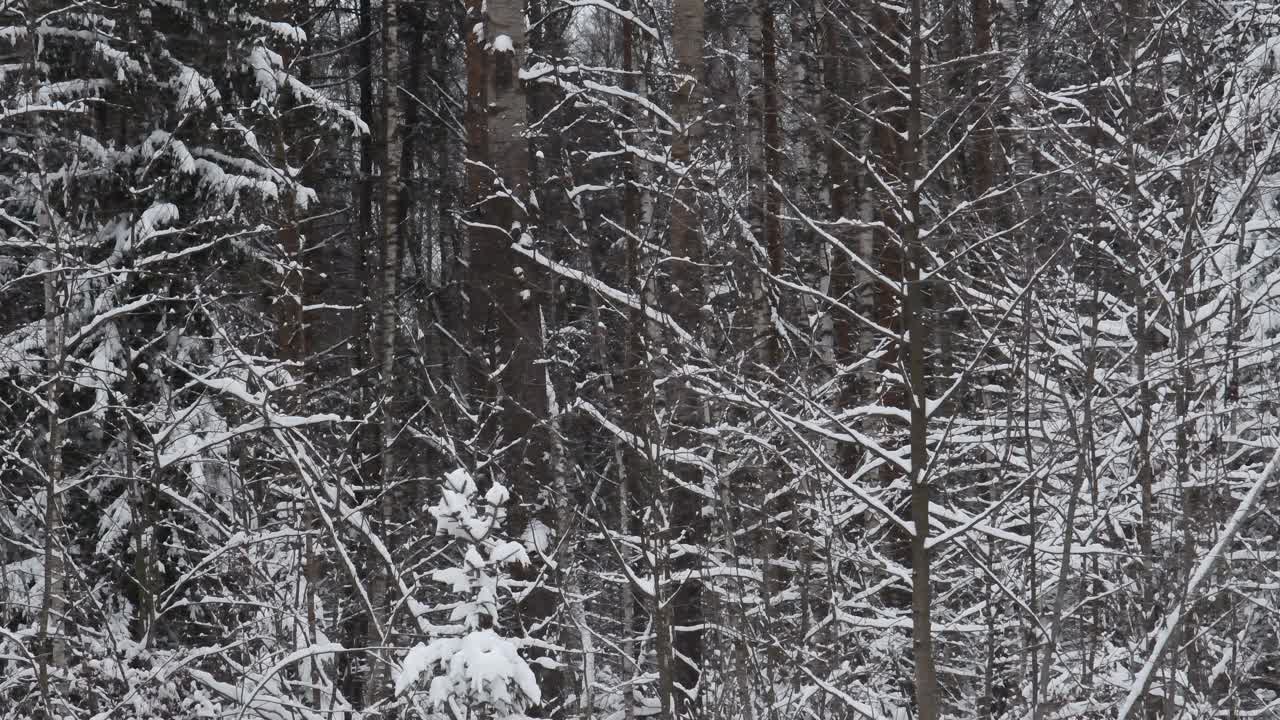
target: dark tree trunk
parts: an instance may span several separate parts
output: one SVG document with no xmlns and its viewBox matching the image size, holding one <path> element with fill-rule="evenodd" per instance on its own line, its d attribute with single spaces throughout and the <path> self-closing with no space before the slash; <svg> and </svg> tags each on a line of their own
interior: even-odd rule
<svg viewBox="0 0 1280 720">
<path fill-rule="evenodd" d="M 676 0 L 673 6 L 673 41 L 678 82 L 673 98 L 673 116 L 682 127 L 673 135 L 672 160 L 686 172 L 677 178 L 671 204 L 669 313 L 695 339 L 701 336 L 705 290 L 703 286 L 704 249 L 699 208 L 698 169 L 691 164 L 700 143 L 704 69 L 703 53 L 705 9 L 703 0 Z M 697 713 L 697 694 L 702 662 L 703 626 L 702 587 L 698 575 L 700 555 L 686 551 L 658 576 L 672 578 L 674 588 L 668 612 L 656 607 L 660 682 L 664 716 L 669 719 Z M 704 547 L 706 522 L 701 511 L 703 502 L 699 496 L 679 486 L 666 495 L 671 512 L 663 554 L 677 542 L 696 548 Z M 672 390 L 673 423 L 670 439 L 676 447 L 689 449 L 700 445 L 703 408 L 695 392 L 687 386 L 687 378 L 677 378 Z M 701 471 L 683 463 L 675 471 L 684 486 L 701 487 Z M 679 348 L 676 354 L 682 357 L 688 348 Z"/>
<path fill-rule="evenodd" d="M 467 283 L 473 339 L 473 394 L 497 406 L 496 427 L 489 430 L 495 447 L 509 446 L 497 470 L 516 496 L 510 515 L 510 531 L 518 537 L 535 520 L 555 529 L 550 491 L 554 486 L 554 469 L 550 460 L 548 374 L 540 361 L 543 343 L 542 308 L 546 300 L 546 284 L 540 265 L 516 251 L 515 246 L 532 249 L 544 240 L 526 208 L 531 207 L 530 168 L 526 90 L 519 74 L 526 44 L 524 3 L 519 0 L 475 0 L 468 4 L 468 28 L 483 22 L 483 34 L 467 33 L 468 88 L 467 127 L 469 148 L 468 183 L 471 204 L 478 212 L 469 230 L 470 253 Z M 557 596 L 551 588 L 540 587 L 527 594 L 519 609 L 526 627 L 538 626 L 557 612 Z M 558 716 L 563 710 L 560 671 L 538 667 L 543 703 L 535 712 Z M 516 578 L 531 581 L 538 577 L 536 569 L 515 569 Z"/>
</svg>

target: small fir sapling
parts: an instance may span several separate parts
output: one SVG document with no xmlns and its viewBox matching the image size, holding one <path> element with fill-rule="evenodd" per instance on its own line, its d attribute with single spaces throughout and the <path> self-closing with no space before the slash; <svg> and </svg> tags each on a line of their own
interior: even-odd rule
<svg viewBox="0 0 1280 720">
<path fill-rule="evenodd" d="M 480 500 L 475 481 L 467 471 L 459 469 L 445 475 L 439 502 L 429 511 L 436 519 L 436 534 L 452 537 L 463 551 L 460 566 L 433 571 L 432 580 L 447 585 L 465 599 L 453 608 L 449 621 L 460 624 L 458 634 L 437 637 L 425 644 L 419 643 L 408 652 L 395 686 L 397 697 L 410 689 L 425 672 L 433 673 L 428 692 L 430 703 L 440 711 L 452 704 L 491 717 L 512 720 L 525 717 L 523 711 L 540 701 L 540 692 L 533 673 L 512 640 L 498 634 L 500 604 L 499 587 L 504 565 L 514 563 L 528 564 L 530 558 L 522 544 L 501 537 L 509 494 L 505 487 L 496 481 Z"/>
</svg>

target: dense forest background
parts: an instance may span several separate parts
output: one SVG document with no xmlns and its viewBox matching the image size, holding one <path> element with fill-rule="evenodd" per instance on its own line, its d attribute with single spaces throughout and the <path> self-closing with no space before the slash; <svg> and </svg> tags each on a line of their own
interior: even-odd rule
<svg viewBox="0 0 1280 720">
<path fill-rule="evenodd" d="M 0 0 L 0 720 L 496 718 L 796 720 L 986 718 L 1280 718 L 1280 212 L 1280 4 L 1249 0 Z"/>
</svg>

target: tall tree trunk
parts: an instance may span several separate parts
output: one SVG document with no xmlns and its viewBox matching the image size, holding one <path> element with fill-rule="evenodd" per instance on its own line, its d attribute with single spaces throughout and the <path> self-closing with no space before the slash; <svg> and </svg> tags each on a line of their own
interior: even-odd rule
<svg viewBox="0 0 1280 720">
<path fill-rule="evenodd" d="M 1156 603 L 1158 583 L 1154 543 L 1154 473 L 1152 463 L 1152 428 L 1155 396 L 1149 375 L 1149 363 L 1152 353 L 1148 312 L 1149 289 L 1145 285 L 1144 229 L 1139 198 L 1141 180 L 1138 165 L 1142 156 L 1141 140 L 1144 136 L 1144 108 L 1138 94 L 1147 92 L 1139 68 L 1139 53 L 1144 40 L 1140 35 L 1145 3 L 1141 0 L 1126 0 L 1122 6 L 1124 70 L 1129 74 L 1125 86 L 1128 96 L 1124 111 L 1126 144 L 1123 150 L 1127 168 L 1126 189 L 1131 205 L 1127 227 L 1123 230 L 1127 247 L 1129 298 L 1135 308 L 1134 349 L 1134 380 L 1137 390 L 1139 425 L 1135 448 L 1136 462 L 1135 474 L 1140 496 L 1141 517 L 1137 534 L 1143 571 L 1140 627 L 1143 632 L 1153 631 L 1159 619 Z M 1145 695 L 1142 701 L 1145 716 L 1153 719 L 1159 716 L 1162 704 L 1156 699 Z"/>
<path fill-rule="evenodd" d="M 780 217 L 782 197 L 773 184 L 780 181 L 782 141 L 779 120 L 779 82 L 777 66 L 778 40 L 772 0 L 753 0 L 750 21 L 751 102 L 749 108 L 749 129 L 754 186 L 750 209 L 751 225 L 758 244 L 765 252 L 765 266 L 770 274 L 777 276 L 783 272 L 785 257 L 785 244 Z M 781 359 L 784 339 L 777 329 L 783 317 L 782 296 L 771 302 L 768 290 L 770 282 L 759 273 L 756 291 L 756 336 L 754 340 L 760 346 L 759 361 L 766 367 L 776 368 Z"/>
<path fill-rule="evenodd" d="M 914 88 L 910 87 L 912 62 L 909 17 L 904 16 L 910 9 L 867 0 L 866 11 L 873 21 L 873 39 L 864 44 L 867 55 L 861 76 L 873 115 L 874 146 L 868 155 L 876 164 L 863 172 L 864 202 L 879 204 L 865 208 L 876 212 L 881 225 L 874 233 L 874 250 L 882 281 L 875 283 L 875 319 L 878 325 L 903 338 L 924 340 L 910 327 L 917 301 L 922 309 L 924 299 L 908 296 L 914 285 L 908 264 L 914 222 L 918 219 L 908 203 L 920 201 L 911 170 L 912 148 L 907 147 Z M 910 410 L 917 391 L 911 380 L 911 345 L 903 339 L 895 339 L 884 345 L 875 361 L 880 404 L 900 410 L 910 418 L 904 431 L 895 422 L 883 422 L 878 427 L 895 440 L 914 446 L 915 419 Z M 889 556 L 903 567 L 913 567 L 913 536 L 904 530 L 891 530 Z M 913 607 L 914 588 L 902 589 L 893 585 L 886 601 L 904 610 Z M 901 485 L 903 471 L 890 463 L 881 466 L 879 481 L 882 487 Z M 910 525 L 919 488 L 910 483 L 911 495 L 903 522 Z M 877 186 L 888 182 L 893 192 Z"/>
<path fill-rule="evenodd" d="M 848 94 L 844 59 L 846 54 L 840 41 L 840 22 L 826 0 L 817 0 L 815 11 L 819 16 L 822 37 L 821 56 L 824 121 L 826 125 L 825 159 L 827 164 L 827 203 L 832 217 L 838 219 L 847 216 L 850 204 L 850 181 L 846 163 L 846 152 L 840 140 L 843 124 L 842 102 Z M 833 359 L 838 373 L 853 362 L 853 337 L 856 331 L 855 319 L 840 311 L 833 311 L 832 330 Z M 853 271 L 846 253 L 831 248 L 829 295 L 842 303 L 848 304 L 854 291 Z M 840 406 L 848 406 L 854 396 L 852 377 L 846 377 L 841 384 Z M 848 233 L 841 225 L 831 231 L 843 241 Z"/>
<path fill-rule="evenodd" d="M 977 215 L 982 232 L 995 231 L 994 214 L 983 198 L 992 190 L 995 180 L 994 142 L 996 130 L 993 84 L 1002 71 L 1002 64 L 997 61 L 984 59 L 993 52 L 993 0 L 972 0 L 973 31 L 973 56 L 978 59 L 973 65 L 970 89 L 973 100 L 971 134 L 968 140 L 971 144 L 970 191 L 972 198 L 979 203 Z M 998 597 L 990 577 L 983 577 L 987 588 L 987 633 L 982 698 L 979 709 L 983 718 L 991 718 L 998 715 L 996 694 L 998 634 L 996 630 Z M 992 502 L 997 501 L 998 491 L 993 482 L 987 499 Z M 988 554 L 992 553 L 992 544 L 988 540 Z M 943 323 L 954 322 L 949 316 Z"/>
<path fill-rule="evenodd" d="M 284 254 L 284 276 L 275 302 L 277 335 L 277 348 L 284 359 L 296 362 L 302 361 L 306 354 L 306 337 L 303 311 L 304 305 L 303 236 L 299 214 L 306 208 L 300 208 L 296 201 L 297 195 L 291 186 L 280 195 L 280 210 L 276 234 L 278 243 Z M 307 160 L 292 147 L 292 114 L 295 102 L 291 92 L 286 89 L 278 93 L 277 116 L 271 129 L 274 136 L 275 161 L 277 168 L 285 169 L 302 165 Z M 273 3 L 269 9 L 271 18 L 284 24 L 292 21 L 301 13 L 293 0 Z M 295 72 L 293 65 L 298 50 L 292 41 L 285 41 L 280 49 L 281 63 L 287 72 Z"/>
<path fill-rule="evenodd" d="M 981 58 L 993 52 L 993 0 L 973 0 L 972 4 L 974 44 L 974 53 L 980 60 L 975 65 L 973 88 L 974 100 L 973 160 L 972 188 L 975 199 L 981 198 L 994 186 L 994 170 L 995 162 L 993 148 L 996 130 L 994 116 L 993 79 L 999 78 L 1001 63 L 983 62 Z"/>
<path fill-rule="evenodd" d="M 368 417 L 373 403 L 371 383 L 367 373 L 371 369 L 370 344 L 372 336 L 367 288 L 373 285 L 373 272 L 370 262 L 370 243 L 373 233 L 373 170 L 376 150 L 372 133 L 377 124 L 374 114 L 373 31 L 373 9 L 370 0 L 359 0 L 357 11 L 357 34 L 359 39 L 354 48 L 359 117 L 370 131 L 361 135 L 358 141 L 358 171 L 354 191 L 356 225 L 352 253 L 354 310 L 350 313 L 348 371 L 355 382 L 355 390 L 348 399 L 349 415 L 356 417 Z M 353 462 L 346 479 L 354 486 L 371 486 L 377 454 L 376 423 L 360 422 L 351 434 L 348 445 Z M 367 677 L 358 672 L 355 653 L 342 653 L 335 658 L 343 694 L 352 703 L 363 698 Z M 372 639 L 379 619 L 352 615 L 343 625 L 344 642 L 353 648 Z M 374 563 L 371 552 L 366 562 Z M 340 483 L 344 478 L 340 475 L 336 478 Z"/>
<path fill-rule="evenodd" d="M 65 607 L 65 559 L 63 553 L 61 500 L 59 496 L 64 473 L 63 452 L 65 429 L 62 415 L 63 377 L 65 358 L 65 318 L 63 273 L 58 269 L 66 262 L 59 236 L 61 229 L 54 224 L 48 202 L 47 180 L 42 167 L 37 210 L 39 235 L 50 246 L 44 257 L 44 300 L 45 350 L 50 376 L 46 382 L 44 401 L 48 418 L 47 432 L 48 446 L 44 516 L 43 588 L 39 624 L 38 682 L 45 710 L 49 711 L 55 690 L 61 687 L 61 681 L 50 679 L 50 669 L 59 674 L 66 669 Z"/>
<path fill-rule="evenodd" d="M 276 240 L 283 253 L 284 276 L 275 303 L 277 330 L 277 351 L 281 359 L 290 363 L 290 370 L 297 377 L 306 377 L 305 367 L 309 353 L 309 334 L 304 315 L 306 300 L 304 243 L 306 239 L 301 215 L 308 210 L 295 202 L 298 195 L 290 185 L 281 196 Z M 305 535 L 302 550 L 304 596 L 302 600 L 307 620 L 307 641 L 314 644 L 318 638 L 316 586 L 319 581 L 319 559 L 311 532 L 318 524 L 315 507 L 309 504 L 300 519 Z M 304 176 L 313 175 L 306 152 L 293 147 L 295 99 L 288 90 L 279 93 L 274 128 L 275 163 L 277 168 L 302 167 Z M 271 4 L 270 14 L 273 20 L 288 23 L 307 15 L 304 3 L 290 0 Z M 314 656 L 305 661 L 306 682 L 312 686 L 312 709 L 321 710 L 320 661 Z M 291 39 L 284 42 L 280 54 L 285 72 L 298 72 L 292 65 L 299 54 L 306 55 L 307 48 L 298 48 Z M 296 406 L 297 392 L 290 392 L 287 402 Z"/>
<path fill-rule="evenodd" d="M 50 678 L 51 670 L 60 675 L 66 668 L 66 574 L 62 525 L 63 521 L 60 493 L 64 472 L 65 427 L 62 412 L 66 350 L 67 277 L 63 269 L 67 262 L 60 224 L 50 203 L 52 195 L 45 132 L 40 109 L 32 115 L 31 129 L 36 139 L 36 172 L 31 181 L 34 187 L 37 240 L 46 246 L 41 258 L 43 266 L 43 291 L 44 349 L 48 375 L 44 388 L 44 402 L 47 419 L 47 462 L 45 473 L 43 572 L 36 661 L 42 714 L 49 720 L 58 716 L 52 712 L 52 699 L 62 688 L 62 681 Z M 28 7 L 26 16 L 28 40 L 22 44 L 28 103 L 34 102 L 41 84 L 41 43 L 37 42 L 36 8 Z"/>
<path fill-rule="evenodd" d="M 510 445 L 498 467 L 519 500 L 511 508 L 510 531 L 518 536 L 535 522 L 553 529 L 558 527 L 553 503 L 543 501 L 554 487 L 554 474 L 550 459 L 548 374 L 539 366 L 544 335 L 542 308 L 547 291 L 540 266 L 514 248 L 534 249 L 541 240 L 528 209 L 534 207 L 530 191 L 530 164 L 526 90 L 519 76 L 526 46 L 525 6 L 521 0 L 474 0 L 468 4 L 468 27 L 480 26 L 482 33 L 468 33 L 468 99 L 467 116 L 469 153 L 468 184 L 470 204 L 480 212 L 469 228 L 470 254 L 467 282 L 474 347 L 473 393 L 497 403 L 496 447 Z M 537 587 L 527 593 L 519 608 L 526 627 L 538 626 L 551 618 L 557 607 L 557 595 L 551 588 Z M 539 666 L 537 670 L 542 693 L 541 714 L 562 714 L 562 675 L 558 669 Z M 535 568 L 516 568 L 516 579 L 533 582 L 540 577 Z"/>
<path fill-rule="evenodd" d="M 649 363 L 649 345 L 643 306 L 647 295 L 643 276 L 642 231 L 641 217 L 643 200 L 640 185 L 639 156 L 628 151 L 622 158 L 624 184 L 622 201 L 625 256 L 624 277 L 628 292 L 639 301 L 636 307 L 627 307 L 622 356 L 620 404 L 625 428 L 639 440 L 638 447 L 631 450 L 619 449 L 620 483 L 618 500 L 619 532 L 624 536 L 631 535 L 635 507 L 645 505 L 654 488 L 649 463 L 652 456 L 651 401 L 654 385 Z M 630 20 L 622 20 L 621 27 L 623 90 L 638 95 L 644 92 L 637 78 L 642 70 L 638 40 L 640 36 Z M 643 616 L 636 611 L 642 599 L 628 581 L 620 589 L 620 606 L 624 652 L 628 660 L 636 657 L 636 619 Z M 629 688 L 623 692 L 624 720 L 634 720 L 636 713 L 633 691 Z M 635 7 L 631 0 L 622 0 L 620 7 L 629 12 Z"/>
<path fill-rule="evenodd" d="M 907 254 L 906 263 L 908 347 L 906 362 L 912 394 L 910 456 L 911 513 L 914 532 L 911 541 L 912 578 L 912 631 L 917 709 L 920 720 L 938 720 L 940 698 L 932 644 L 930 553 L 926 545 L 929 535 L 930 480 L 926 473 L 928 458 L 928 388 L 925 365 L 926 326 L 924 292 L 920 275 L 928 259 L 920 231 L 922 204 L 920 182 L 922 175 L 922 108 L 924 51 L 922 0 L 912 0 L 909 31 L 909 98 L 907 118 L 907 141 L 903 156 L 907 211 L 903 240 Z"/>
<path fill-rule="evenodd" d="M 1196 244 L 1201 235 L 1199 206 L 1203 195 L 1202 163 L 1195 131 L 1201 124 L 1200 106 L 1192 100 L 1186 107 L 1187 116 L 1182 121 L 1184 155 L 1189 159 L 1182 173 L 1183 215 L 1182 222 L 1184 229 L 1175 282 L 1174 333 L 1176 367 L 1174 384 L 1176 428 L 1176 481 L 1182 495 L 1181 529 L 1183 542 L 1180 573 L 1184 586 L 1188 584 L 1198 556 L 1196 525 L 1204 522 L 1203 489 L 1192 486 L 1192 397 L 1195 392 L 1193 362 L 1196 327 L 1190 320 L 1194 314 L 1194 267 L 1199 264 L 1200 251 Z M 1195 599 L 1183 596 L 1179 602 L 1192 604 L 1186 611 L 1183 634 L 1185 641 L 1187 676 L 1191 688 L 1198 693 L 1208 693 L 1210 689 L 1199 634 L 1199 618 L 1194 607 Z M 1192 98 L 1200 91 L 1198 69 L 1205 67 L 1206 55 L 1195 24 L 1190 23 L 1180 45 L 1186 59 L 1181 80 L 1184 97 Z M 1191 0 L 1186 9 L 1187 17 L 1196 18 L 1199 2 Z"/>
<path fill-rule="evenodd" d="M 398 287 L 401 243 L 400 223 L 402 139 L 399 133 L 400 109 L 400 65 L 399 0 L 382 0 L 383 46 L 381 84 L 382 120 L 380 130 L 381 160 L 381 258 L 376 327 L 375 354 L 378 364 L 379 443 L 378 456 L 380 496 L 379 501 L 381 528 L 385 538 L 393 526 L 395 510 L 403 504 L 395 477 L 394 440 L 397 433 L 397 420 L 392 399 L 395 395 L 396 336 L 398 323 Z M 393 603 L 390 589 L 395 583 L 391 568 L 378 559 L 369 594 L 374 610 L 382 614 L 380 625 L 390 632 Z M 388 697 L 391 687 L 390 662 L 377 659 L 371 666 L 370 675 L 364 688 L 366 705 L 372 706 Z M 385 644 L 386 638 L 378 638 L 374 646 Z"/>
<path fill-rule="evenodd" d="M 851 261 L 850 254 L 855 254 L 869 265 L 875 267 L 877 236 L 868 226 L 877 220 L 874 192 L 869 171 L 863 166 L 851 171 L 850 138 L 857 137 L 854 150 L 865 156 L 877 151 L 873 132 L 848 129 L 846 105 L 856 96 L 871 94 L 874 71 L 872 54 L 867 49 L 851 50 L 841 34 L 846 21 L 837 15 L 832 3 L 819 0 L 822 41 L 822 77 L 827 140 L 826 149 L 828 203 L 831 217 L 836 220 L 852 217 L 869 225 L 854 231 L 845 222 L 834 226 L 830 232 L 845 247 L 830 250 L 831 262 L 829 295 L 865 318 L 876 318 L 877 284 L 862 266 Z M 838 405 L 846 409 L 865 404 L 875 391 L 876 369 L 866 360 L 875 344 L 875 334 L 859 327 L 860 321 L 843 310 L 833 310 L 832 335 L 834 370 L 840 375 Z M 844 474 L 853 475 L 862 459 L 862 449 L 851 443 L 844 443 L 838 450 L 839 467 Z M 855 56 L 855 77 L 850 77 L 849 58 Z"/>
<path fill-rule="evenodd" d="M 670 314 L 694 338 L 700 337 L 705 293 L 702 269 L 704 254 L 699 208 L 698 168 L 692 167 L 695 152 L 700 145 L 704 68 L 703 51 L 705 11 L 704 0 L 674 0 L 672 17 L 677 86 L 672 101 L 674 118 L 680 125 L 672 140 L 671 160 L 683 171 L 672 196 L 670 240 L 672 289 L 669 301 Z M 670 720 L 697 712 L 697 696 L 702 660 L 703 622 L 702 589 L 698 571 L 701 559 L 697 553 L 683 552 L 670 570 L 676 586 L 667 609 L 657 608 L 658 629 L 660 682 L 664 717 Z M 701 497 L 681 488 L 674 488 L 668 497 L 671 509 L 667 542 L 660 552 L 667 554 L 680 532 L 685 546 L 701 548 L 705 537 Z M 671 400 L 675 425 L 670 437 L 675 446 L 689 450 L 701 443 L 702 404 L 685 377 L 677 379 Z M 701 470 L 682 463 L 676 471 L 682 484 L 698 488 L 702 483 Z M 688 348 L 678 350 L 676 357 L 683 357 Z M 670 648 L 662 647 L 670 637 Z"/>
<path fill-rule="evenodd" d="M 786 349 L 787 293 L 780 292 L 774 279 L 783 277 L 786 249 L 781 218 L 782 195 L 775 185 L 782 182 L 779 80 L 777 64 L 779 40 L 773 0 L 752 0 L 747 20 L 750 79 L 747 126 L 751 166 L 748 171 L 752 186 L 747 213 L 755 242 L 745 255 L 745 274 L 752 284 L 753 342 L 756 366 L 752 374 L 765 380 L 770 372 L 782 373 Z M 783 560 L 789 552 L 784 543 L 794 529 L 795 477 L 778 457 L 780 447 L 764 459 L 766 466 L 748 474 L 746 483 L 728 482 L 719 487 L 721 528 L 732 557 L 747 559 L 761 569 L 759 633 L 770 640 L 759 652 L 752 652 L 749 618 L 724 618 L 725 622 L 739 625 L 739 637 L 734 642 L 740 695 L 745 703 L 741 711 L 748 720 L 754 717 L 753 699 L 759 697 L 766 707 L 774 706 L 782 651 L 778 638 L 777 594 L 786 582 Z M 732 506 L 756 508 L 755 518 L 742 517 L 746 542 L 738 546 Z M 774 517 L 787 517 L 788 529 L 775 527 Z M 756 687 L 751 678 L 762 678 L 763 686 Z"/>
</svg>

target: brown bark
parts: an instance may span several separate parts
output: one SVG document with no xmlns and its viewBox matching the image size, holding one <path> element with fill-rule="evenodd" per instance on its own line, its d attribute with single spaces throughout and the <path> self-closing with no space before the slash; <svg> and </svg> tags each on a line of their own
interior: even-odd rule
<svg viewBox="0 0 1280 720">
<path fill-rule="evenodd" d="M 467 27 L 482 23 L 483 34 L 467 33 L 468 108 L 468 189 L 477 220 L 469 227 L 470 255 L 467 281 L 473 348 L 473 394 L 497 405 L 497 426 L 490 430 L 495 446 L 512 444 L 498 468 L 518 498 L 508 519 L 512 534 L 519 535 L 535 519 L 552 529 L 559 526 L 553 509 L 539 502 L 540 492 L 553 487 L 554 471 L 548 459 L 551 449 L 548 424 L 547 374 L 537 362 L 542 354 L 543 330 L 540 308 L 545 299 L 544 274 L 536 263 L 513 249 L 516 244 L 530 248 L 539 241 L 530 213 L 530 157 L 526 134 L 528 102 L 519 73 L 526 46 L 524 4 L 518 0 L 469 1 Z M 553 590 L 541 586 L 528 594 L 519 607 L 525 626 L 534 626 L 553 616 L 558 600 Z M 534 712 L 560 714 L 563 678 L 558 670 L 538 667 L 537 671 L 544 701 Z M 515 569 L 516 578 L 531 581 L 539 577 L 535 569 Z M 504 368 L 495 379 L 489 376 L 498 367 Z"/>
<path fill-rule="evenodd" d="M 904 150 L 899 138 L 907 129 L 905 88 L 908 80 L 900 71 L 909 61 L 902 51 L 907 39 L 902 19 L 895 10 L 871 0 L 876 38 L 869 45 L 869 56 L 862 74 L 866 93 L 873 98 L 875 156 L 881 176 L 888 182 L 906 183 L 910 181 L 904 174 Z M 875 233 L 875 254 L 882 277 L 899 284 L 905 279 L 903 256 L 904 243 L 901 210 L 885 199 L 881 190 L 872 186 L 872 179 L 868 176 L 864 181 L 880 202 L 879 219 L 886 228 Z M 905 314 L 895 287 L 886 283 L 876 285 L 875 316 L 880 326 L 899 334 L 906 330 Z M 881 401 L 885 406 L 906 408 L 908 400 L 901 382 L 891 382 L 884 388 Z M 882 375 L 897 373 L 900 356 L 906 350 L 902 347 L 888 347 L 880 356 L 877 368 Z M 877 77 L 882 78 L 882 85 L 875 82 Z"/>
<path fill-rule="evenodd" d="M 777 291 L 771 278 L 780 278 L 785 272 L 786 244 L 781 220 L 782 198 L 777 185 L 783 182 L 781 154 L 780 89 L 778 70 L 778 34 L 773 0 L 754 0 L 751 10 L 750 58 L 753 94 L 749 105 L 754 187 L 750 213 L 758 247 L 764 248 L 766 273 L 751 269 L 755 284 L 756 344 L 761 372 L 782 372 L 787 339 L 782 330 L 789 310 L 788 293 Z M 764 471 L 751 474 L 750 488 L 737 490 L 737 499 L 759 508 L 750 531 L 753 540 L 748 550 L 762 569 L 761 595 L 763 632 L 770 638 L 778 638 L 776 605 L 778 593 L 787 580 L 782 561 L 788 554 L 787 541 L 796 524 L 793 491 L 777 492 L 794 484 L 795 476 L 774 456 Z M 779 642 L 770 642 L 763 655 L 764 663 L 752 657 L 745 637 L 738 642 L 739 685 L 745 704 L 743 712 L 753 718 L 751 679 L 753 673 L 764 675 L 763 699 L 770 708 L 776 700 L 776 680 L 784 658 Z M 734 492 L 722 487 L 727 546 L 734 547 L 731 513 Z M 787 528 L 776 527 L 773 519 L 780 515 L 788 517 Z"/>
<path fill-rule="evenodd" d="M 772 2 L 766 0 L 761 16 L 762 36 L 764 144 L 766 177 L 771 181 L 766 184 L 764 194 L 764 244 L 768 253 L 770 273 L 780 276 L 784 270 L 786 248 L 781 219 L 782 199 L 775 183 L 782 183 L 782 137 L 781 132 L 778 64 L 778 36 Z M 774 332 L 770 349 L 770 359 L 775 365 L 782 360 L 782 337 Z M 777 311 L 780 317 L 786 318 L 785 302 L 780 296 Z"/>
<path fill-rule="evenodd" d="M 672 159 L 677 166 L 685 168 L 685 175 L 678 179 L 672 204 L 671 230 L 672 278 L 674 282 L 672 301 L 674 315 L 689 332 L 696 334 L 696 328 L 701 325 L 701 311 L 704 295 L 702 276 L 703 251 L 695 169 L 690 167 L 694 149 L 700 144 L 702 131 L 699 119 L 702 109 L 704 63 L 702 55 L 704 9 L 703 0 L 676 0 L 673 10 L 677 86 L 673 99 L 673 116 L 683 127 L 673 136 Z"/>
<path fill-rule="evenodd" d="M 874 318 L 878 325 L 901 337 L 907 336 L 915 298 L 902 296 L 912 286 L 905 254 L 910 249 L 910 207 L 897 205 L 877 183 L 875 176 L 894 186 L 901 203 L 909 202 L 906 189 L 911 187 L 910 150 L 901 139 L 908 133 L 909 76 L 902 71 L 910 62 L 906 21 L 896 9 L 869 0 L 875 35 L 868 43 L 860 80 L 868 96 L 873 125 L 868 169 L 863 174 L 863 208 L 883 225 L 873 232 L 874 258 L 882 280 L 874 283 Z M 867 390 L 868 399 L 884 406 L 909 411 L 912 399 L 910 343 L 893 340 L 880 343 L 874 365 L 879 387 Z M 913 567 L 913 536 L 902 529 L 890 531 L 888 554 L 903 567 Z M 884 421 L 866 429 L 879 432 L 899 442 L 911 442 L 913 426 Z M 914 591 L 895 585 L 888 588 L 886 601 L 903 609 L 912 606 Z M 879 481 L 882 487 L 890 487 L 900 482 L 904 473 L 894 465 L 886 464 L 881 467 Z M 915 487 L 902 520 L 909 525 L 913 520 Z"/>
<path fill-rule="evenodd" d="M 878 234 L 877 246 L 880 271 L 887 281 L 878 287 L 876 317 L 881 325 L 908 338 L 887 349 L 878 361 L 881 372 L 906 375 L 900 380 L 888 382 L 880 403 L 910 411 L 907 432 L 911 462 L 907 480 L 910 489 L 909 522 L 914 531 L 900 540 L 893 554 L 913 571 L 910 598 L 912 625 L 913 684 L 917 716 L 923 720 L 938 720 L 940 700 L 932 646 L 930 555 L 928 549 L 930 486 L 925 471 L 928 460 L 926 403 L 928 396 L 925 350 L 929 331 L 921 272 L 928 258 L 920 234 L 922 203 L 918 180 L 922 173 L 922 107 L 924 55 L 921 0 L 912 0 L 904 18 L 898 11 L 875 2 L 871 9 L 876 35 L 873 64 L 885 81 L 876 96 L 877 135 L 881 176 L 898 186 L 902 205 L 884 200 L 880 213 L 886 229 Z M 887 486 L 893 484 L 899 472 L 886 465 L 880 481 Z"/>
<path fill-rule="evenodd" d="M 309 349 L 304 313 L 305 301 L 303 243 L 305 238 L 300 215 L 306 209 L 298 207 L 295 193 L 290 185 L 281 196 L 277 232 L 277 241 L 284 255 L 285 272 L 275 304 L 277 331 L 277 348 L 283 359 L 299 363 L 307 356 Z M 285 89 L 279 95 L 276 121 L 271 129 L 274 135 L 275 159 L 277 169 L 304 165 L 307 158 L 292 147 L 294 97 Z M 272 3 L 269 14 L 272 19 L 283 22 L 290 22 L 300 15 L 298 4 L 292 0 Z M 289 72 L 295 72 L 293 65 L 299 49 L 290 41 L 282 44 L 280 52 L 283 67 Z"/>
</svg>

